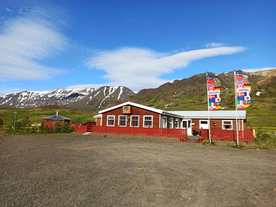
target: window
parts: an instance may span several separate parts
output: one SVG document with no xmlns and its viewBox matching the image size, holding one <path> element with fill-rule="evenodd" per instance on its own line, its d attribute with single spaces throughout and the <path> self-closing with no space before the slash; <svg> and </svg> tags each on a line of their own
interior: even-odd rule
<svg viewBox="0 0 276 207">
<path fill-rule="evenodd" d="M 223 120 L 222 123 L 222 129 L 227 130 L 232 130 L 233 129 L 232 120 Z"/>
<path fill-rule="evenodd" d="M 173 128 L 174 123 L 173 122 L 173 118 L 169 118 L 169 128 Z"/>
<path fill-rule="evenodd" d="M 107 126 L 115 126 L 115 115 L 108 115 L 107 118 Z"/>
<path fill-rule="evenodd" d="M 167 118 L 165 116 L 163 119 L 163 128 L 167 128 Z"/>
<path fill-rule="evenodd" d="M 183 121 L 182 124 L 182 128 L 187 128 L 187 121 Z"/>
<path fill-rule="evenodd" d="M 201 128 L 205 129 L 209 129 L 209 127 L 208 120 L 200 120 L 199 124 L 200 123 L 199 129 L 200 128 L 201 130 Z"/>
<path fill-rule="evenodd" d="M 179 128 L 179 120 L 177 118 L 175 121 L 175 128 Z"/>
<path fill-rule="evenodd" d="M 144 116 L 143 119 L 143 123 L 144 121 L 143 126 L 144 127 L 152 127 L 153 125 L 153 116 Z"/>
<path fill-rule="evenodd" d="M 126 127 L 127 120 L 127 116 L 121 115 L 119 117 L 118 123 L 119 121 L 118 125 L 122 127 Z"/>
<path fill-rule="evenodd" d="M 139 127 L 139 116 L 137 115 L 133 116 L 135 115 L 131 116 L 131 121 L 130 126 L 133 127 Z"/>
</svg>

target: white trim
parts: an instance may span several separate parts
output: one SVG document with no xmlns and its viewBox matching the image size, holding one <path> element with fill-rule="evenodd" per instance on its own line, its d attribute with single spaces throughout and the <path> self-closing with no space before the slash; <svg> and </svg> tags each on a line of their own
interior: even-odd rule
<svg viewBox="0 0 276 207">
<path fill-rule="evenodd" d="M 127 125 L 127 116 L 125 115 L 119 115 L 118 118 L 118 126 L 121 127 L 126 127 Z M 120 119 L 121 117 L 125 117 L 125 125 L 120 125 Z"/>
<path fill-rule="evenodd" d="M 140 115 L 131 115 L 130 118 L 130 127 L 132 127 L 132 118 L 132 117 L 136 116 L 134 117 L 138 117 L 138 126 L 133 126 L 134 127 L 139 127 L 140 123 Z"/>
<path fill-rule="evenodd" d="M 167 124 L 167 117 L 162 117 L 162 128 L 167 128 L 168 122 Z M 164 124 L 163 119 L 165 119 L 166 120 L 165 124 L 166 123 L 165 127 Z"/>
<path fill-rule="evenodd" d="M 225 130 L 233 130 L 233 120 L 222 120 L 222 129 Z M 223 123 L 227 121 L 227 122 L 231 122 L 231 128 L 228 129 L 224 127 L 225 124 Z M 236 122 L 236 124 L 237 124 L 237 123 Z"/>
<path fill-rule="evenodd" d="M 107 115 L 107 121 L 106 126 L 115 126 L 115 119 L 116 119 L 115 115 Z M 114 117 L 114 121 L 113 119 L 114 123 L 113 125 L 109 125 L 108 122 L 109 121 L 108 118 L 110 117 Z"/>
<path fill-rule="evenodd" d="M 175 119 L 174 123 L 175 125 L 176 130 L 177 129 L 181 128 L 179 127 L 180 126 L 180 122 L 179 119 Z M 178 123 L 177 126 L 178 125 L 177 127 L 176 124 L 175 123 L 177 122 Z"/>
<path fill-rule="evenodd" d="M 199 129 L 204 128 L 202 129 L 210 129 L 209 128 L 209 121 L 208 120 L 199 120 Z M 208 122 L 206 123 L 208 124 L 204 124 L 201 124 L 202 121 Z M 205 127 L 200 126 L 202 125 Z M 206 125 L 207 125 L 207 128 L 206 127 Z"/>
<path fill-rule="evenodd" d="M 174 127 L 174 120 L 171 116 L 169 119 L 169 128 L 173 129 Z"/>
<path fill-rule="evenodd" d="M 131 102 L 127 102 L 120 104 L 97 112 L 101 114 L 106 112 L 112 110 L 128 105 L 133 106 L 144 109 L 150 111 L 155 112 L 161 114 L 163 113 L 163 110 L 157 109 L 150 107 L 146 106 Z"/>
<path fill-rule="evenodd" d="M 153 126 L 153 115 L 144 115 L 143 118 L 143 127 L 147 128 L 148 127 L 150 126 L 145 126 L 145 118 L 147 117 L 151 117 L 152 126 L 151 124 L 150 128 L 154 127 Z"/>
</svg>

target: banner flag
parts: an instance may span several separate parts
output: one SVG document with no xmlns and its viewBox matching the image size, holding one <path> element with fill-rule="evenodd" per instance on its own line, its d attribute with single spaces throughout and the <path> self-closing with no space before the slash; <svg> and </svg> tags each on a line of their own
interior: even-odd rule
<svg viewBox="0 0 276 207">
<path fill-rule="evenodd" d="M 207 76 L 207 80 L 208 98 L 208 104 L 209 110 L 217 110 L 221 108 L 221 101 L 220 92 L 221 82 L 216 78 L 211 77 Z"/>
<path fill-rule="evenodd" d="M 242 73 L 236 73 L 236 87 L 237 95 L 236 93 L 237 99 L 237 108 L 240 109 L 245 109 L 251 105 L 251 99 L 250 94 L 251 88 L 250 84 L 248 80 L 248 75 L 240 74 Z"/>
</svg>

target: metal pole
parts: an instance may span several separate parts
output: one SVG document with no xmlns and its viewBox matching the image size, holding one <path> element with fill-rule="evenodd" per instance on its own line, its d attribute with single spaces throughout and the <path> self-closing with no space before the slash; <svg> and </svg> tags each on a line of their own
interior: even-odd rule
<svg viewBox="0 0 276 207">
<path fill-rule="evenodd" d="M 235 100 L 236 114 L 236 125 L 237 139 L 237 145 L 239 145 L 238 129 L 237 120 L 237 93 L 236 78 L 236 72 L 234 69 L 234 80 L 235 94 Z"/>
<path fill-rule="evenodd" d="M 209 106 L 209 102 L 208 89 L 208 79 L 207 81 L 208 76 L 208 72 L 206 72 L 206 78 L 207 92 L 207 101 L 208 115 L 208 121 L 209 135 L 209 142 L 211 145 L 211 136 L 210 121 Z"/>
<path fill-rule="evenodd" d="M 14 131 L 15 129 L 16 117 L 17 112 L 14 112 L 15 116 L 14 121 Z"/>
</svg>

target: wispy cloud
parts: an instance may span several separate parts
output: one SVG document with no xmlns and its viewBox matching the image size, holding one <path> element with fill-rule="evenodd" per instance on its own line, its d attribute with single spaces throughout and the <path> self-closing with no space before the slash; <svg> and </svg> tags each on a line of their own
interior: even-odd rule
<svg viewBox="0 0 276 207">
<path fill-rule="evenodd" d="M 44 18 L 39 18 L 37 15 L 35 18 L 22 16 L 6 21 L 3 29 L 0 34 L 0 80 L 19 79 L 47 79 L 52 75 L 59 74 L 60 70 L 44 66 L 39 62 L 51 57 L 65 48 L 67 41 L 64 36 L 54 29 L 53 23 Z"/>
<path fill-rule="evenodd" d="M 68 89 L 78 89 L 89 88 L 93 88 L 97 89 L 103 86 L 105 86 L 105 85 L 106 84 L 84 84 L 80 85 L 74 85 L 66 87 Z M 110 85 L 106 85 L 107 86 L 108 86 Z"/>
<path fill-rule="evenodd" d="M 264 71 L 269 70 L 276 69 L 276 67 L 266 67 L 262 68 L 250 69 L 241 69 L 242 71 L 247 72 L 253 72 Z"/>
<path fill-rule="evenodd" d="M 13 11 L 11 9 L 7 8 L 6 7 L 6 11 L 11 12 L 9 13 L 13 13 Z"/>
<path fill-rule="evenodd" d="M 107 73 L 103 78 L 107 79 L 107 85 L 121 85 L 126 86 L 134 90 L 139 90 L 143 88 L 149 88 L 156 87 L 171 80 L 166 80 L 159 78 L 161 75 L 171 73 L 175 70 L 185 68 L 193 61 L 204 58 L 222 55 L 228 55 L 244 51 L 245 47 L 225 47 L 204 49 L 182 52 L 170 55 L 161 53 L 146 49 L 125 47 L 116 50 L 108 51 L 101 51 L 91 58 L 91 59 L 87 64 L 92 68 L 103 70 Z"/>
<path fill-rule="evenodd" d="M 205 47 L 210 48 L 215 48 L 224 46 L 224 44 L 222 43 L 217 43 L 213 42 L 211 43 L 207 43 L 205 46 Z"/>
</svg>

